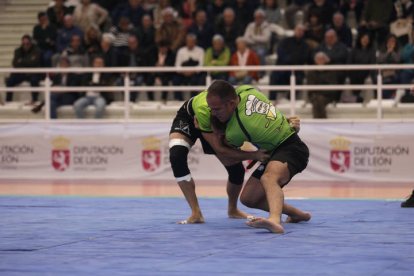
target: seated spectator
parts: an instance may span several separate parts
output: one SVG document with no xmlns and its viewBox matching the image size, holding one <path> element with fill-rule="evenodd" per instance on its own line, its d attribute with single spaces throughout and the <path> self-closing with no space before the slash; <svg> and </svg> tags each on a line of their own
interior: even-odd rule
<svg viewBox="0 0 414 276">
<path fill-rule="evenodd" d="M 216 25 L 215 28 L 215 33 L 223 36 L 225 43 L 229 48 L 231 52 L 235 52 L 236 48 L 235 42 L 238 37 L 243 35 L 244 33 L 244 29 L 242 29 L 235 19 L 235 14 L 232 8 L 229 7 L 224 10 L 223 13 L 222 17 L 218 20 Z"/>
<path fill-rule="evenodd" d="M 156 48 L 154 48 L 148 52 L 147 57 L 146 65 L 153 67 L 170 67 L 175 65 L 175 57 L 173 52 L 169 48 L 169 43 L 165 41 L 162 41 L 158 43 Z M 172 80 L 173 73 L 165 72 L 167 73 L 148 73 L 146 80 L 146 86 L 153 86 L 157 82 L 163 86 L 168 86 Z M 162 100 L 167 101 L 167 92 L 162 92 Z M 148 95 L 149 99 L 152 100 L 155 98 L 153 93 Z"/>
<path fill-rule="evenodd" d="M 99 5 L 95 3 L 91 3 L 91 0 L 81 0 L 81 4 L 76 7 L 73 14 L 74 18 L 74 22 L 84 33 L 91 26 L 98 27 L 100 29 L 106 21 L 108 17 L 108 12 L 103 8 Z"/>
<path fill-rule="evenodd" d="M 52 25 L 57 29 L 61 29 L 64 25 L 64 16 L 72 13 L 73 11 L 74 10 L 64 5 L 65 0 L 54 0 L 55 4 L 47 9 L 46 13 L 51 25 Z"/>
<path fill-rule="evenodd" d="M 132 24 L 132 25 L 136 27 L 140 25 L 141 23 L 142 18 L 145 13 L 145 11 L 142 5 L 143 0 L 129 0 L 124 2 L 127 2 L 125 3 L 120 3 L 116 6 L 111 15 L 113 25 L 117 26 L 118 25 L 121 18 L 122 17 L 127 17 Z"/>
<path fill-rule="evenodd" d="M 376 59 L 375 50 L 372 44 L 373 44 L 369 35 L 367 34 L 360 34 L 357 39 L 355 47 L 351 51 L 349 55 L 348 64 L 376 64 Z M 365 70 L 361 71 L 349 71 L 348 75 L 350 79 L 350 83 L 354 85 L 360 85 L 364 84 L 367 77 L 371 77 L 374 83 L 374 80 L 372 74 L 369 70 Z M 363 102 L 363 99 L 361 95 L 361 90 L 357 91 L 352 92 L 356 98 L 356 102 Z"/>
<path fill-rule="evenodd" d="M 326 31 L 324 38 L 324 42 L 318 47 L 318 51 L 324 52 L 329 58 L 329 64 L 347 64 L 348 56 L 348 50 L 346 46 L 342 42 L 338 41 L 338 37 L 334 29 L 330 29 Z M 342 71 L 336 71 L 337 79 L 336 77 L 337 84 L 344 84 L 346 77 L 346 72 Z M 339 102 L 341 95 L 341 91 L 337 91 L 339 92 L 331 93 L 336 96 L 335 101 Z"/>
<path fill-rule="evenodd" d="M 227 2 L 226 4 L 224 0 L 214 0 L 209 2 L 212 2 L 208 4 L 206 9 L 208 20 L 213 24 L 217 25 L 219 19 L 220 20 L 222 16 L 223 14 L 224 16 L 224 12 L 228 7 Z M 230 8 L 232 11 L 233 9 Z"/>
<path fill-rule="evenodd" d="M 57 119 L 57 110 L 60 106 L 69 105 L 73 105 L 75 101 L 79 98 L 79 92 L 58 92 L 54 93 L 52 92 L 50 96 L 50 119 Z M 76 86 L 80 86 L 81 82 L 82 76 L 81 74 L 71 73 L 59 73 L 50 75 L 53 86 L 72 87 Z M 66 68 L 70 67 L 70 60 L 66 57 L 61 57 L 59 61 L 58 68 Z M 35 106 L 32 110 L 32 112 L 37 113 L 41 111 L 45 103 L 43 100 L 39 105 Z"/>
<path fill-rule="evenodd" d="M 268 54 L 270 46 L 269 43 L 271 36 L 271 32 L 269 23 L 265 19 L 265 14 L 263 10 L 259 9 L 254 12 L 254 22 L 249 23 L 245 31 L 244 36 L 245 40 L 250 47 L 250 48 L 254 50 L 259 57 L 261 65 L 265 65 L 266 61 L 265 60 L 267 54 Z"/>
<path fill-rule="evenodd" d="M 83 33 L 78 27 L 74 26 L 73 19 L 72 15 L 66 15 L 64 18 L 64 25 L 62 29 L 58 30 L 57 41 L 57 52 L 60 53 L 69 46 L 71 39 L 73 35 L 78 35 L 79 37 L 83 37 Z"/>
<path fill-rule="evenodd" d="M 399 46 L 398 44 L 397 37 L 391 34 L 386 41 L 385 47 L 381 47 L 377 60 L 377 64 L 399 64 L 401 59 L 400 54 Z M 396 70 L 391 69 L 389 70 L 382 70 L 382 80 L 383 84 L 399 84 L 399 79 L 398 74 Z M 395 97 L 395 90 L 382 90 L 382 97 L 385 99 L 389 99 Z"/>
<path fill-rule="evenodd" d="M 294 28 L 294 37 L 287 37 L 282 40 L 279 44 L 277 50 L 278 59 L 276 65 L 303 65 L 307 64 L 310 58 L 310 49 L 305 40 L 304 37 L 305 28 L 301 23 Z M 291 72 L 289 71 L 274 71 L 271 75 L 270 84 L 275 85 L 289 85 Z M 303 84 L 304 77 L 304 73 L 301 71 L 295 71 L 295 75 L 297 84 Z M 276 93 L 272 91 L 269 95 L 269 100 L 276 100 Z"/>
<path fill-rule="evenodd" d="M 183 22 L 184 27 L 188 29 L 193 23 L 193 15 L 196 11 L 196 1 L 192 0 L 183 0 L 179 1 L 175 1 L 178 2 L 175 6 L 177 10 L 178 14 L 181 19 L 182 24 Z"/>
<path fill-rule="evenodd" d="M 62 50 L 62 54 L 55 57 L 53 57 L 59 59 L 62 55 L 68 58 L 72 67 L 85 67 L 89 66 L 89 58 L 83 46 L 82 45 L 82 41 L 81 37 L 77 35 L 73 35 L 71 39 L 70 45 L 63 51 Z"/>
<path fill-rule="evenodd" d="M 364 4 L 365 0 L 349 0 L 345 1 L 341 1 L 339 9 L 340 12 L 344 15 L 345 21 L 350 28 L 358 28 L 358 25 L 361 20 L 362 15 L 364 8 Z"/>
<path fill-rule="evenodd" d="M 161 41 L 171 41 L 170 49 L 175 53 L 183 44 L 186 32 L 184 26 L 176 18 L 175 12 L 172 8 L 168 7 L 162 11 L 162 22 L 160 26 L 156 31 L 155 40 L 157 44 Z"/>
<path fill-rule="evenodd" d="M 150 15 L 147 14 L 142 17 L 142 21 L 141 25 L 136 28 L 135 33 L 135 34 L 138 38 L 139 43 L 140 41 L 140 46 L 144 52 L 148 52 L 149 51 L 153 48 L 155 47 L 155 28 L 153 22 L 153 21 Z"/>
<path fill-rule="evenodd" d="M 237 50 L 232 55 L 230 62 L 230 66 L 256 66 L 260 65 L 259 59 L 256 53 L 247 46 L 247 42 L 245 41 L 244 37 L 240 37 L 236 39 L 236 46 Z M 229 82 L 234 85 L 247 84 L 251 84 L 254 80 L 257 81 L 258 79 L 258 71 L 240 71 L 236 70 L 229 73 Z"/>
<path fill-rule="evenodd" d="M 408 43 L 413 41 L 413 36 L 412 34 L 413 28 L 412 24 L 414 11 L 414 4 L 412 0 L 395 0 L 393 4 L 393 10 L 391 18 L 392 23 L 390 25 L 390 33 L 396 35 L 398 39 L 400 45 L 404 45 Z"/>
<path fill-rule="evenodd" d="M 305 23 L 304 16 L 306 10 L 308 6 L 311 2 L 311 0 L 291 0 L 289 5 L 286 7 L 285 12 L 285 16 L 286 22 L 288 29 L 294 29 L 295 26 L 299 24 L 303 24 Z"/>
<path fill-rule="evenodd" d="M 226 66 L 229 64 L 231 55 L 230 50 L 225 45 L 223 37 L 220 35 L 215 35 L 212 40 L 212 47 L 209 47 L 206 52 L 204 66 Z M 212 79 L 216 79 L 227 80 L 228 76 L 228 72 L 211 72 Z"/>
<path fill-rule="evenodd" d="M 345 22 L 344 17 L 341 13 L 338 12 L 334 14 L 332 21 L 332 27 L 336 32 L 340 42 L 341 42 L 347 46 L 348 48 L 352 48 L 353 44 L 353 39 L 351 30 L 347 25 Z"/>
<path fill-rule="evenodd" d="M 213 28 L 207 20 L 207 15 L 205 11 L 203 10 L 198 10 L 195 15 L 195 19 L 193 24 L 188 28 L 188 32 L 191 33 L 195 34 L 197 38 L 197 44 L 204 49 L 206 49 L 210 46 L 212 37 L 213 37 L 214 33 Z"/>
<path fill-rule="evenodd" d="M 97 54 L 100 56 L 104 59 L 105 67 L 113 67 L 118 66 L 117 57 L 118 57 L 118 53 L 117 49 L 113 47 L 113 43 L 115 39 L 115 38 L 112 34 L 108 33 L 104 33 L 102 36 L 100 46 L 100 52 Z"/>
<path fill-rule="evenodd" d="M 321 23 L 324 27 L 325 29 L 331 22 L 331 20 L 336 9 L 336 8 L 332 3 L 332 1 L 326 0 L 313 0 L 313 1 L 308 8 L 308 20 L 311 16 L 315 15 L 320 19 Z"/>
<path fill-rule="evenodd" d="M 15 49 L 12 63 L 14 68 L 30 68 L 41 67 L 41 53 L 39 49 L 33 44 L 32 39 L 29 35 L 24 35 L 21 40 L 21 46 Z M 32 87 L 38 87 L 41 77 L 39 74 L 29 73 L 22 74 L 18 73 L 12 73 L 5 81 L 7 87 L 14 87 L 20 84 L 25 81 L 28 81 Z M 38 99 L 39 92 L 31 92 L 31 103 L 29 104 L 34 104 Z M 10 92 L 6 92 L 6 102 L 9 102 L 13 100 L 13 94 Z"/>
<path fill-rule="evenodd" d="M 367 0 L 366 3 L 359 27 L 358 32 L 368 32 L 373 39 L 376 44 L 377 48 L 382 47 L 385 40 L 388 34 L 389 29 L 389 25 L 393 8 L 392 0 L 374 1 L 376 0 Z"/>
<path fill-rule="evenodd" d="M 145 54 L 142 50 L 138 38 L 134 35 L 130 35 L 128 38 L 128 47 L 119 52 L 119 61 L 118 65 L 122 67 L 136 67 L 145 66 Z M 130 76 L 131 86 L 141 86 L 144 82 L 144 73 L 131 73 Z M 130 101 L 135 102 L 137 98 L 138 92 L 130 92 Z M 117 81 L 117 85 L 121 85 L 124 84 L 124 79 L 122 75 Z"/>
<path fill-rule="evenodd" d="M 175 65 L 177 68 L 177 72 L 173 79 L 173 85 L 205 85 L 205 80 L 204 73 L 195 71 L 190 71 L 180 72 L 180 67 L 199 67 L 203 66 L 205 53 L 203 48 L 197 46 L 197 40 L 195 34 L 187 34 L 186 39 L 186 45 L 180 48 L 177 52 L 175 63 Z M 184 100 L 182 93 L 178 92 L 175 92 L 175 99 L 180 101 Z"/>
<path fill-rule="evenodd" d="M 323 118 L 327 118 L 326 106 L 331 102 L 336 101 L 336 96 L 334 91 L 313 91 L 309 93 L 309 99 L 312 104 L 312 111 L 313 117 L 318 119 Z M 337 75 L 335 71 L 308 71 L 307 77 L 307 81 L 309 85 L 329 85 L 336 84 L 336 79 Z M 314 57 L 314 62 L 316 65 L 323 66 L 329 64 L 330 62 L 328 55 L 323 52 L 317 52 Z"/>
<path fill-rule="evenodd" d="M 88 55 L 89 59 L 91 61 L 91 57 L 99 53 L 100 52 L 101 34 L 100 30 L 97 27 L 91 26 L 86 32 L 84 36 L 84 47 Z"/>
<path fill-rule="evenodd" d="M 403 48 L 401 52 L 401 63 L 406 64 L 414 64 L 414 44 L 412 43 L 407 43 Z M 405 69 L 400 71 L 400 83 L 403 84 L 408 84 L 413 83 L 414 75 L 414 70 L 412 69 Z M 405 94 L 409 98 L 411 94 L 412 96 L 412 90 L 410 89 L 406 89 Z"/>
<path fill-rule="evenodd" d="M 38 19 L 39 23 L 33 27 L 33 38 L 38 47 L 41 51 L 42 59 L 42 65 L 46 67 L 51 67 L 51 60 L 52 56 L 55 52 L 57 35 L 57 31 L 55 27 L 49 24 L 48 19 L 45 12 L 40 12 L 38 15 Z"/>
<path fill-rule="evenodd" d="M 74 103 L 74 108 L 77 118 L 85 118 L 85 109 L 90 105 L 94 105 L 96 109 L 95 114 L 95 118 L 102 118 L 106 107 L 112 100 L 112 92 L 104 92 L 102 93 L 94 91 L 88 91 L 82 94 L 84 95 Z M 83 86 L 105 86 L 112 85 L 111 78 L 107 77 L 105 73 L 99 73 L 95 72 L 86 74 L 83 80 Z M 92 62 L 92 67 L 99 68 L 105 67 L 104 59 L 99 56 L 95 56 Z"/>
<path fill-rule="evenodd" d="M 306 24 L 305 39 L 311 50 L 316 50 L 322 42 L 324 38 L 325 29 L 318 16 L 316 15 L 312 15 L 309 20 Z"/>
<path fill-rule="evenodd" d="M 130 22 L 129 18 L 123 16 L 119 19 L 118 23 L 119 22 L 117 26 L 112 26 L 110 30 L 110 32 L 114 37 L 113 46 L 119 50 L 122 50 L 122 48 L 127 48 L 128 46 L 128 40 L 129 36 L 133 29 L 133 25 Z"/>
<path fill-rule="evenodd" d="M 284 19 L 280 8 L 277 0 L 264 0 L 262 5 L 261 8 L 264 12 L 265 14 L 265 19 L 268 23 L 273 24 L 282 25 Z"/>
<path fill-rule="evenodd" d="M 245 30 L 248 24 L 254 20 L 253 16 L 254 12 L 258 7 L 256 1 L 248 0 L 250 1 L 244 0 L 236 0 L 231 2 L 231 7 L 234 11 L 236 15 L 236 20 L 243 30 Z"/>
<path fill-rule="evenodd" d="M 162 13 L 164 9 L 169 8 L 171 8 L 171 1 L 169 0 L 160 0 L 156 6 L 152 11 L 152 17 L 154 21 L 154 26 L 157 30 L 160 27 L 163 21 L 163 17 Z M 177 12 L 173 10 L 174 16 L 175 17 L 179 16 Z"/>
</svg>

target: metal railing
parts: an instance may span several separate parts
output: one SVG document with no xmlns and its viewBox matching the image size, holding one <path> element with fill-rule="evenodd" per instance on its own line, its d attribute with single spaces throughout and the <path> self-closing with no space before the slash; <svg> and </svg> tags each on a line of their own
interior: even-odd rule
<svg viewBox="0 0 414 276">
<path fill-rule="evenodd" d="M 314 65 L 292 66 L 279 66 L 275 65 L 234 67 L 236 66 L 204 67 L 200 66 L 196 67 L 164 67 L 160 68 L 154 67 L 128 67 L 94 68 L 90 67 L 78 68 L 73 67 L 65 68 L 0 68 L 0 73 L 41 73 L 46 75 L 43 87 L 16 87 L 10 88 L 4 87 L 0 87 L 0 92 L 12 91 L 13 92 L 44 92 L 45 106 L 45 121 L 57 121 L 50 119 L 50 92 L 83 92 L 88 91 L 124 93 L 124 121 L 131 121 L 129 108 L 130 94 L 132 92 L 183 91 L 191 91 L 195 92 L 204 90 L 212 81 L 211 72 L 248 71 L 260 71 L 264 72 L 273 71 L 286 71 L 291 72 L 290 81 L 290 85 L 262 85 L 258 84 L 257 87 L 262 90 L 281 91 L 289 91 L 290 97 L 290 116 L 296 115 L 296 91 L 319 91 L 342 90 L 373 90 L 377 91 L 377 107 L 376 120 L 383 120 L 382 89 L 410 89 L 414 86 L 411 84 L 383 84 L 382 73 L 383 70 L 395 70 L 414 69 L 414 65 L 396 65 L 328 65 L 320 66 Z M 300 71 L 365 71 L 363 70 L 376 71 L 376 84 L 350 85 L 345 84 L 339 85 L 297 85 L 296 82 L 295 72 Z M 178 72 L 203 72 L 207 73 L 206 82 L 206 86 L 130 86 L 130 73 L 165 73 Z M 110 73 L 122 73 L 124 80 L 124 86 L 110 86 L 100 87 L 96 86 L 80 87 L 66 87 L 52 86 L 50 78 L 50 74 L 63 73 L 91 73 L 89 72 Z"/>
</svg>

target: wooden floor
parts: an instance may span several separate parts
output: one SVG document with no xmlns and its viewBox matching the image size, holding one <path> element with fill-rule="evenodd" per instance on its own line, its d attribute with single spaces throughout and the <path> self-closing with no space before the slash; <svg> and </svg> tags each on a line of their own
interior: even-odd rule
<svg viewBox="0 0 414 276">
<path fill-rule="evenodd" d="M 0 195 L 41 195 L 48 196 L 52 195 L 67 196 L 106 196 L 139 197 L 143 196 L 148 197 L 171 197 L 182 196 L 180 189 L 174 181 L 149 181 L 127 180 L 38 180 L 3 180 L 0 180 Z M 414 188 L 414 183 L 355 182 L 298 182 L 292 181 L 289 185 L 284 188 L 285 196 L 289 198 L 345 198 L 378 199 L 403 199 L 409 195 Z M 212 197 L 226 197 L 225 182 L 215 181 L 198 181 L 196 184 L 196 191 L 199 196 Z"/>
</svg>

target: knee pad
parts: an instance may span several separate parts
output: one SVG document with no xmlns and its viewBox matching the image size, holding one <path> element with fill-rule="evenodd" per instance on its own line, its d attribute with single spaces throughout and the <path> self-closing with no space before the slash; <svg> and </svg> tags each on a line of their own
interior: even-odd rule
<svg viewBox="0 0 414 276">
<path fill-rule="evenodd" d="M 236 164 L 231 166 L 225 166 L 226 169 L 228 173 L 228 181 L 236 185 L 242 185 L 244 181 L 245 169 L 242 163 L 243 162 L 240 162 Z"/>
<path fill-rule="evenodd" d="M 172 170 L 177 182 L 184 181 L 191 181 L 191 176 L 190 171 L 188 167 L 187 159 L 190 147 L 190 146 L 185 140 L 181 139 L 171 139 L 169 143 L 170 162 Z"/>
</svg>

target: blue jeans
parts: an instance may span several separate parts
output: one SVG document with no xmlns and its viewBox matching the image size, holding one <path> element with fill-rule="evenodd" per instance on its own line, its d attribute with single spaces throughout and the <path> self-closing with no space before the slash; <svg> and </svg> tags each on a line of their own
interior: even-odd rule
<svg viewBox="0 0 414 276">
<path fill-rule="evenodd" d="M 74 107 L 77 118 L 83 118 L 85 117 L 84 110 L 90 105 L 94 105 L 96 109 L 95 114 L 95 118 L 102 118 L 105 110 L 106 104 L 106 100 L 101 96 L 84 96 L 76 101 L 74 104 Z"/>
</svg>

